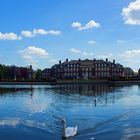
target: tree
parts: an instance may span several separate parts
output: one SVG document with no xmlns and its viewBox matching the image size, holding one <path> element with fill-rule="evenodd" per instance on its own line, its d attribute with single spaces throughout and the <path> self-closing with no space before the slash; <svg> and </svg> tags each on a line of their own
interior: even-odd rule
<svg viewBox="0 0 140 140">
<path fill-rule="evenodd" d="M 3 65 L 0 64 L 0 80 L 3 80 L 3 74 L 4 70 Z"/>
<path fill-rule="evenodd" d="M 37 71 L 35 73 L 35 79 L 42 79 L 42 70 L 41 69 L 37 69 Z"/>
</svg>

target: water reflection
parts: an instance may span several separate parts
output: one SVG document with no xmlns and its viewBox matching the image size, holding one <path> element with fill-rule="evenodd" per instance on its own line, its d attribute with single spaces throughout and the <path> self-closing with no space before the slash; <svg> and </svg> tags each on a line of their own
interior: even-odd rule
<svg viewBox="0 0 140 140">
<path fill-rule="evenodd" d="M 81 95 L 88 95 L 86 96 L 95 95 L 102 95 L 100 94 L 109 92 L 114 91 L 116 87 L 111 84 L 79 84 L 81 85 L 77 84 L 73 84 L 69 85 L 58 85 L 57 88 L 54 89 L 58 92 L 63 90 L 64 93 L 77 93 Z"/>
<path fill-rule="evenodd" d="M 53 91 L 58 94 L 68 95 L 66 96 L 73 94 L 75 95 L 76 94 L 84 96 L 89 96 L 92 101 L 94 101 L 94 105 L 97 106 L 97 105 L 102 103 L 102 105 L 104 101 L 104 105 L 110 104 L 111 103 L 115 103 L 115 92 L 119 91 L 122 87 L 123 86 L 117 86 L 117 87 L 112 84 L 84 84 L 86 85 L 82 84 L 78 85 L 80 84 L 75 85 L 77 84 L 72 84 L 70 85 L 60 85 L 56 87 L 58 88 L 54 88 Z"/>
<path fill-rule="evenodd" d="M 100 140 L 116 138 L 117 139 L 132 139 L 139 138 L 140 130 L 139 132 L 140 120 L 140 101 L 140 86 L 136 85 L 126 86 L 118 86 L 107 84 L 82 84 L 76 85 L 38 86 L 13 86 L 15 87 L 10 86 L 6 87 L 0 86 L 1 93 L 0 96 L 0 132 L 3 132 L 2 140 L 8 140 L 14 137 L 14 140 L 16 140 L 16 135 L 19 130 L 23 138 L 38 140 L 38 139 L 43 140 L 49 139 L 54 140 L 61 140 L 62 127 L 60 123 L 60 119 L 65 118 L 67 119 L 67 126 L 71 126 L 78 125 L 78 135 L 72 139 L 75 140 L 83 140 L 96 139 Z M 7 133 L 13 132 L 13 128 L 16 132 L 12 133 L 10 138 L 7 135 Z"/>
<path fill-rule="evenodd" d="M 33 89 L 30 88 L 0 88 L 0 96 L 4 94 L 5 93 L 15 93 L 20 91 L 31 90 Z"/>
<path fill-rule="evenodd" d="M 125 130 L 124 128 L 124 133 L 123 140 L 129 140 L 127 139 L 132 140 L 139 140 L 140 138 L 140 128 L 126 128 Z"/>
</svg>

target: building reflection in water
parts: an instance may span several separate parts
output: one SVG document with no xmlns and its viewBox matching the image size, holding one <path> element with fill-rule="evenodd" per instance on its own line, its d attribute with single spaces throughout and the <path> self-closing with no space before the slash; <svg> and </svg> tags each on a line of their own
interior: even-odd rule
<svg viewBox="0 0 140 140">
<path fill-rule="evenodd" d="M 77 94 L 85 96 L 90 96 L 93 101 L 95 106 L 99 105 L 97 104 L 102 104 L 107 105 L 113 103 L 115 103 L 115 91 L 118 89 L 122 88 L 121 86 L 117 87 L 112 84 L 73 84 L 69 85 L 60 85 L 56 88 L 54 88 L 55 92 L 56 93 L 63 94 L 61 93 L 66 94 Z"/>
<path fill-rule="evenodd" d="M 31 84 L 30 88 L 31 94 L 30 93 L 31 99 L 33 99 L 34 91 L 33 90 L 33 86 Z"/>
<path fill-rule="evenodd" d="M 116 86 L 112 84 L 70 84 L 68 85 L 62 85 L 52 86 L 48 88 L 48 87 L 35 88 L 35 87 L 31 85 L 30 87 L 26 88 L 0 88 L 0 97 L 5 96 L 12 93 L 13 97 L 16 98 L 15 94 L 16 95 L 20 96 L 19 92 L 23 93 L 20 95 L 26 94 L 27 96 L 27 92 L 28 92 L 31 99 L 33 99 L 34 93 L 36 88 L 36 92 L 45 92 L 45 90 L 49 91 L 49 93 L 51 88 L 51 92 L 54 93 L 66 95 L 71 95 L 69 96 L 76 95 L 76 94 L 81 96 L 78 97 L 91 97 L 88 99 L 94 103 L 94 106 L 102 105 L 106 105 L 110 104 L 115 103 L 115 94 L 117 91 L 117 90 L 122 88 L 122 86 Z M 78 100 L 81 98 L 73 97 L 77 99 L 74 100 Z M 67 96 L 68 98 L 70 97 L 68 96 Z M 85 100 L 86 102 L 86 99 Z"/>
</svg>

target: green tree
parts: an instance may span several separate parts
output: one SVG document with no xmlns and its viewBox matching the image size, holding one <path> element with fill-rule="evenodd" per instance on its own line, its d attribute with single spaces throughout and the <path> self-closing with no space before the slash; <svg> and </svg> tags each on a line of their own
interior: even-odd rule
<svg viewBox="0 0 140 140">
<path fill-rule="evenodd" d="M 35 73 L 35 79 L 42 79 L 42 70 L 41 69 L 37 69 Z"/>
<path fill-rule="evenodd" d="M 0 80 L 4 80 L 3 79 L 4 68 L 3 65 L 0 64 Z"/>
</svg>

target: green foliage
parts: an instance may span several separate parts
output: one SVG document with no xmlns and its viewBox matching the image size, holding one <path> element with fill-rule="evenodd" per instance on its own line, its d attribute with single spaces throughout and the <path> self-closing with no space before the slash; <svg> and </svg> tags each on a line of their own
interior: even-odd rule
<svg viewBox="0 0 140 140">
<path fill-rule="evenodd" d="M 34 71 L 29 69 L 30 68 L 24 67 L 19 67 L 12 65 L 14 66 L 7 66 L 0 64 L 0 78 L 1 82 L 3 80 L 24 80 L 22 79 L 26 80 L 30 79 L 29 76 L 29 71 L 33 71 L 32 72 Z"/>
<path fill-rule="evenodd" d="M 35 73 L 35 79 L 42 79 L 42 70 L 41 69 L 37 69 Z"/>
</svg>

